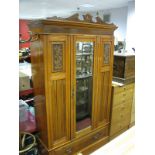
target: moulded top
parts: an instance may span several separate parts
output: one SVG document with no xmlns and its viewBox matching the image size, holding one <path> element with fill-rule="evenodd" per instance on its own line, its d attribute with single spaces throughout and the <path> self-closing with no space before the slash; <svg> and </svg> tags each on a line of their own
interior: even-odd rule
<svg viewBox="0 0 155 155">
<path fill-rule="evenodd" d="M 29 21 L 29 26 L 31 31 L 36 33 L 70 33 L 95 34 L 99 35 L 100 34 L 113 34 L 114 30 L 117 29 L 117 26 L 112 23 L 110 24 L 106 23 L 103 21 L 102 21 L 100 17 L 96 17 L 96 21 L 95 22 L 92 20 L 92 16 L 88 15 L 90 14 L 82 15 L 84 16 L 84 20 L 81 20 L 79 19 L 77 14 L 74 15 L 68 18 L 62 18 L 54 17 L 46 19 L 38 20 L 33 20 Z"/>
</svg>

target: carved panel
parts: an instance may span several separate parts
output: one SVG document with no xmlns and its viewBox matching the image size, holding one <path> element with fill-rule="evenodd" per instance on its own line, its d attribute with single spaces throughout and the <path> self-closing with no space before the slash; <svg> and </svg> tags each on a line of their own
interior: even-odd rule
<svg viewBox="0 0 155 155">
<path fill-rule="evenodd" d="M 53 70 L 51 71 L 56 72 L 62 72 L 63 70 L 63 65 L 64 67 L 63 61 L 64 57 L 63 59 L 64 55 L 64 46 L 63 42 L 56 42 L 52 44 L 52 59 L 53 57 L 52 62 L 52 64 L 53 68 L 52 66 Z"/>
<path fill-rule="evenodd" d="M 105 64 L 109 64 L 110 58 L 110 44 L 106 43 L 104 45 L 104 54 L 103 63 Z"/>
</svg>

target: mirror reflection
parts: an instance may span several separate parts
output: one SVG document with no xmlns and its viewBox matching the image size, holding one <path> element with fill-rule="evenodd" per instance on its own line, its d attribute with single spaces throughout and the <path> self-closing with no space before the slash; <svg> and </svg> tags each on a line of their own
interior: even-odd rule
<svg viewBox="0 0 155 155">
<path fill-rule="evenodd" d="M 78 131 L 90 126 L 91 124 L 91 119 L 92 101 L 92 86 L 93 82 L 92 78 L 93 66 L 93 51 L 94 53 L 93 46 L 93 42 L 77 42 L 76 45 L 76 120 L 77 124 L 76 129 Z"/>
</svg>

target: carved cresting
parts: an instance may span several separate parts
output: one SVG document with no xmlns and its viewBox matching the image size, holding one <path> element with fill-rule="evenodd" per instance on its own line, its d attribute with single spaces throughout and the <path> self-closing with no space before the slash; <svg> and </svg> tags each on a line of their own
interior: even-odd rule
<svg viewBox="0 0 155 155">
<path fill-rule="evenodd" d="M 93 21 L 93 16 L 92 15 L 88 13 L 84 15 L 82 15 L 83 19 L 81 19 L 79 18 L 79 14 L 77 13 L 73 14 L 72 16 L 65 18 L 55 16 L 51 17 L 47 17 L 47 19 L 51 20 L 66 21 L 74 21 L 79 22 L 83 23 L 81 22 L 91 23 L 102 24 L 116 26 L 112 23 L 110 24 L 103 21 L 101 17 L 100 18 L 98 12 L 97 14 L 96 21 Z"/>
<path fill-rule="evenodd" d="M 53 60 L 53 72 L 58 72 L 63 71 L 63 43 L 53 43 L 52 46 L 53 56 L 52 54 Z"/>
<path fill-rule="evenodd" d="M 109 63 L 110 55 L 110 45 L 106 43 L 104 45 L 104 64 L 108 64 Z"/>
<path fill-rule="evenodd" d="M 92 20 L 92 16 L 89 14 L 85 14 L 87 15 L 83 15 L 84 21 L 88 22 L 92 22 L 90 23 L 94 22 Z"/>
<path fill-rule="evenodd" d="M 103 24 L 104 23 L 105 25 L 105 22 L 99 17 L 99 13 L 97 11 L 96 23 Z"/>
<path fill-rule="evenodd" d="M 67 18 L 65 18 L 66 20 L 75 21 L 80 21 L 79 16 L 79 14 L 77 13 Z"/>
</svg>

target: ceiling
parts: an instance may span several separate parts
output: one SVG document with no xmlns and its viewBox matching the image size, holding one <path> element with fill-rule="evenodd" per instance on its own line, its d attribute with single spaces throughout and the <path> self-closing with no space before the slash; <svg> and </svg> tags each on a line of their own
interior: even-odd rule
<svg viewBox="0 0 155 155">
<path fill-rule="evenodd" d="M 25 19 L 40 18 L 52 17 L 53 16 L 66 17 L 71 15 L 75 13 L 76 12 L 86 12 L 103 10 L 107 9 L 123 7 L 123 6 L 127 6 L 129 0 L 19 0 L 19 18 Z M 83 4 L 87 6 L 82 6 Z"/>
</svg>

